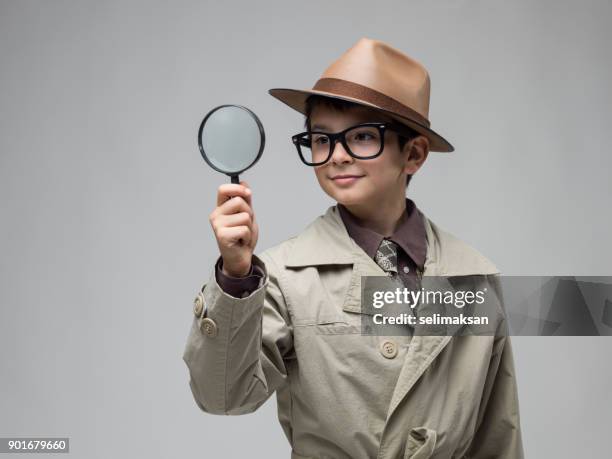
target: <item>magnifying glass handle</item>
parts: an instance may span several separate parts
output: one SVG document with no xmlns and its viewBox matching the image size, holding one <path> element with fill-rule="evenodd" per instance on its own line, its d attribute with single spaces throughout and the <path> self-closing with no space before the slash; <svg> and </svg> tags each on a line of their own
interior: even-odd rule
<svg viewBox="0 0 612 459">
<path fill-rule="evenodd" d="M 231 175 L 231 183 L 234 184 L 239 184 L 239 175 Z M 238 240 L 240 246 L 244 245 L 244 242 L 242 238 Z"/>
</svg>

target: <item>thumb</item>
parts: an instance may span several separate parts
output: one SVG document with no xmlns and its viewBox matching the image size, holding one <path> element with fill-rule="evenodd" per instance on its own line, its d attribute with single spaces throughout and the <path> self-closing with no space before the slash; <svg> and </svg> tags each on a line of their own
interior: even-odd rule
<svg viewBox="0 0 612 459">
<path fill-rule="evenodd" d="M 248 205 L 252 207 L 252 192 L 247 182 L 245 181 L 240 181 L 240 184 L 247 188 L 248 191 L 249 189 L 249 192 L 246 198 Z"/>
</svg>

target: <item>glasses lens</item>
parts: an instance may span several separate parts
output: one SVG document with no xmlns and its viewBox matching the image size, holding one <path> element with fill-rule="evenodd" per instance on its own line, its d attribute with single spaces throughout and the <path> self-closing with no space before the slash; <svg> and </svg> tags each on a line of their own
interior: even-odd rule
<svg viewBox="0 0 612 459">
<path fill-rule="evenodd" d="M 298 147 L 300 148 L 300 152 L 303 158 L 307 163 L 312 164 L 321 163 L 326 160 L 329 155 L 329 146 L 330 140 L 328 136 L 324 134 L 312 133 L 310 134 L 305 134 L 299 137 L 298 138 Z"/>
<path fill-rule="evenodd" d="M 365 158 L 375 155 L 380 151 L 381 145 L 381 134 L 378 128 L 374 126 L 358 126 L 346 132 L 346 141 L 352 153 L 356 156 Z"/>
</svg>

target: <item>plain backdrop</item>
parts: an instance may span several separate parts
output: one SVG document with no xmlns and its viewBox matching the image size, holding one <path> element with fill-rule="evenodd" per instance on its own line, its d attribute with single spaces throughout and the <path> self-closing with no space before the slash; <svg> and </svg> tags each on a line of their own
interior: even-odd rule
<svg viewBox="0 0 612 459">
<path fill-rule="evenodd" d="M 264 124 L 268 141 L 261 161 L 243 176 L 254 190 L 253 203 L 260 227 L 257 253 L 294 235 L 334 203 L 319 187 L 312 171 L 301 164 L 289 137 L 303 128 L 303 117 L 266 93 L 272 87 L 311 88 L 326 67 L 362 36 L 383 40 L 425 64 L 432 80 L 430 119 L 433 127 L 456 147 L 454 154 L 432 153 L 409 187 L 408 195 L 437 224 L 479 249 L 507 275 L 612 275 L 610 133 L 612 64 L 610 55 L 612 3 L 605 1 L 514 0 L 368 1 L 60 1 L 0 1 L 0 436 L 65 436 L 71 439 L 71 455 L 78 458 L 137 457 L 289 457 L 289 446 L 278 423 L 274 396 L 258 412 L 236 418 L 201 413 L 193 400 L 182 355 L 192 319 L 192 299 L 210 273 L 219 252 L 207 216 L 214 209 L 217 187 L 229 179 L 207 167 L 197 150 L 196 131 L 207 110 L 224 103 L 243 104 L 256 112 Z M 608 457 L 611 422 L 612 340 L 602 337 L 513 337 L 526 457 Z"/>
</svg>

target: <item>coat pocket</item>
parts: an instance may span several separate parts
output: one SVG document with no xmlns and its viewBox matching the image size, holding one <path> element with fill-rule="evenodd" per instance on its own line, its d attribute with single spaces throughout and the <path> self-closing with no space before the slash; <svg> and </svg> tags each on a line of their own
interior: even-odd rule
<svg viewBox="0 0 612 459">
<path fill-rule="evenodd" d="M 342 321 L 330 320 L 318 320 L 315 326 L 315 333 L 318 335 L 334 335 L 357 334 L 361 333 L 362 330 L 360 326 L 346 322 Z"/>
<path fill-rule="evenodd" d="M 436 442 L 437 434 L 435 430 L 423 426 L 412 428 L 409 433 L 406 444 L 404 459 L 426 459 L 432 457 Z"/>
</svg>

